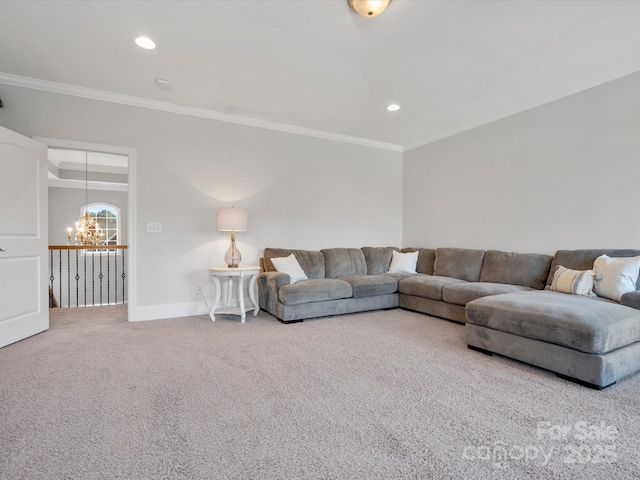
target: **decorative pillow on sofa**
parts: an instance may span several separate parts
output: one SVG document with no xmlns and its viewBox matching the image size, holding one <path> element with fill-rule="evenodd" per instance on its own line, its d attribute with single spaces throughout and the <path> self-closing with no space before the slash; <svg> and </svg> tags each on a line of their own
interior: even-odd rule
<svg viewBox="0 0 640 480">
<path fill-rule="evenodd" d="M 596 273 L 592 270 L 581 271 L 569 269 L 559 264 L 553 276 L 551 284 L 548 288 L 551 290 L 571 294 L 593 297 L 596 295 L 593 292 Z"/>
<path fill-rule="evenodd" d="M 389 273 L 416 273 L 416 267 L 419 253 L 418 251 L 414 252 L 401 253 L 394 250 L 392 253 L 392 257 L 388 272 Z"/>
<path fill-rule="evenodd" d="M 290 276 L 290 284 L 293 284 L 299 281 L 309 279 L 298 262 L 294 254 L 293 253 L 286 257 L 280 257 L 272 258 L 271 261 L 278 272 L 285 273 Z"/>
<path fill-rule="evenodd" d="M 620 302 L 623 294 L 636 290 L 636 284 L 640 270 L 640 256 L 634 257 L 612 258 L 604 254 L 595 259 L 593 269 L 602 277 L 596 282 L 595 289 L 595 293 L 599 296 Z"/>
</svg>

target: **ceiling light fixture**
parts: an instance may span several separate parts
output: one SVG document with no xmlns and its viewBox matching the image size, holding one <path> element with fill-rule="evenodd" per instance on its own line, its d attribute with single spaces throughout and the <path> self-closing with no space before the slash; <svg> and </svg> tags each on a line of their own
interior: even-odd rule
<svg viewBox="0 0 640 480">
<path fill-rule="evenodd" d="M 156 44 L 150 39 L 146 37 L 139 37 L 135 39 L 135 43 L 142 48 L 146 49 L 151 50 L 156 48 Z"/>
<path fill-rule="evenodd" d="M 91 217 L 88 212 L 88 153 L 85 151 L 85 209 L 84 213 L 75 224 L 75 238 L 72 243 L 72 230 L 70 226 L 67 230 L 68 236 L 68 240 L 70 244 L 96 246 L 104 244 L 105 235 L 95 218 Z"/>
<path fill-rule="evenodd" d="M 383 12 L 387 7 L 392 0 L 347 0 L 349 5 L 355 12 L 364 17 L 373 17 L 377 16 Z"/>
<path fill-rule="evenodd" d="M 394 111 L 398 111 L 400 108 L 400 106 L 396 104 L 392 104 L 387 107 L 387 110 L 392 112 Z"/>
</svg>

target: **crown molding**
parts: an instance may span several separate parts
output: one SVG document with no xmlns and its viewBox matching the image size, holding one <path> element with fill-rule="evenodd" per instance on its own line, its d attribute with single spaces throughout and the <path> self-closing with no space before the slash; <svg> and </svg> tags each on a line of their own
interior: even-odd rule
<svg viewBox="0 0 640 480">
<path fill-rule="evenodd" d="M 126 192 L 128 191 L 128 184 L 124 183 L 101 182 L 97 181 L 90 181 L 86 182 L 83 180 L 61 179 L 51 172 L 48 172 L 48 187 L 84 190 L 88 188 L 90 190 L 115 191 Z"/>
<path fill-rule="evenodd" d="M 48 162 L 53 165 L 57 168 L 60 169 L 60 162 L 55 159 L 49 158 L 48 157 Z"/>
<path fill-rule="evenodd" d="M 0 72 L 0 84 L 8 85 L 106 102 L 160 111 L 236 124 L 335 141 L 399 152 L 403 151 L 402 145 L 394 144 L 291 125 L 252 118 L 210 110 L 164 102 L 65 84 L 26 77 Z"/>
<path fill-rule="evenodd" d="M 100 182 L 94 182 L 90 181 L 88 184 L 88 189 L 91 190 L 127 192 L 129 188 L 127 184 Z M 84 190 L 86 189 L 84 181 L 80 181 L 61 179 L 48 179 L 48 187 L 49 187 Z"/>
<path fill-rule="evenodd" d="M 629 62 L 591 76 L 587 79 L 563 89 L 529 102 L 524 106 L 482 119 L 438 134 L 408 145 L 395 144 L 285 124 L 193 107 L 186 106 L 98 90 L 42 80 L 0 72 L 0 84 L 8 85 L 95 100 L 201 118 L 307 136 L 404 153 L 456 135 L 509 117 L 541 106 L 638 72 L 640 68 L 640 62 Z"/>
</svg>

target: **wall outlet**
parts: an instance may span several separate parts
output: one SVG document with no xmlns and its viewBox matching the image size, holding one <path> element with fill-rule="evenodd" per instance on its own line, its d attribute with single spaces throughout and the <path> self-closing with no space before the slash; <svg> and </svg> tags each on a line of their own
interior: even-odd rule
<svg viewBox="0 0 640 480">
<path fill-rule="evenodd" d="M 203 285 L 201 282 L 197 282 L 196 285 L 196 293 L 202 293 Z"/>
<path fill-rule="evenodd" d="M 154 223 L 148 222 L 146 226 L 146 232 L 149 233 L 162 233 L 162 223 Z"/>
</svg>

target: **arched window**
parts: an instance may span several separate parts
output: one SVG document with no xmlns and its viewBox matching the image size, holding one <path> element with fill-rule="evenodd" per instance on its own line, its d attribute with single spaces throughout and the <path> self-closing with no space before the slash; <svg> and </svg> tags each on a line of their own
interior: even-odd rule
<svg viewBox="0 0 640 480">
<path fill-rule="evenodd" d="M 94 203 L 82 207 L 81 211 L 81 215 L 83 215 L 86 209 L 90 217 L 94 218 L 98 223 L 100 228 L 105 234 L 105 245 L 118 245 L 120 238 L 120 231 L 119 227 L 120 223 L 120 209 L 116 206 L 104 203 Z"/>
</svg>

